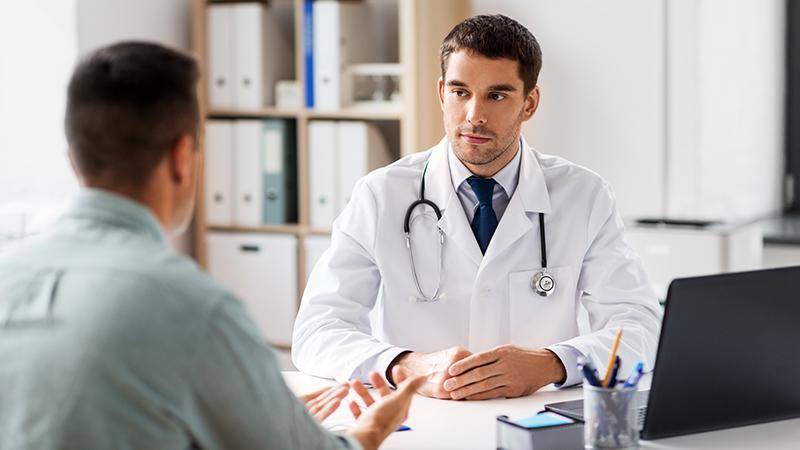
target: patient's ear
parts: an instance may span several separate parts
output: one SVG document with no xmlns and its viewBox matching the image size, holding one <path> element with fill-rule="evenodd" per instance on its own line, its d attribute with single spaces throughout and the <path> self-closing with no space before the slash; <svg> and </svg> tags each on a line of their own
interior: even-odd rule
<svg viewBox="0 0 800 450">
<path fill-rule="evenodd" d="M 197 162 L 197 152 L 194 145 L 194 140 L 190 135 L 186 134 L 180 137 L 169 153 L 169 174 L 172 181 L 178 185 L 183 185 L 193 182 L 193 176 Z"/>
</svg>

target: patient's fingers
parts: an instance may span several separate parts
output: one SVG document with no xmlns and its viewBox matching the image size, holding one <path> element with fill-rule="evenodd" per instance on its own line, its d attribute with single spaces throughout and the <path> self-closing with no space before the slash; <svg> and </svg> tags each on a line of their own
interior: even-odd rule
<svg viewBox="0 0 800 450">
<path fill-rule="evenodd" d="M 349 386 L 346 382 L 340 385 L 328 388 L 321 393 L 317 392 L 308 395 L 315 395 L 308 401 L 306 401 L 306 406 L 310 411 L 314 410 L 316 411 L 328 402 L 334 399 L 343 399 L 347 394 L 349 390 Z"/>
<path fill-rule="evenodd" d="M 332 387 L 325 387 L 318 390 L 302 396 L 299 398 L 304 402 L 302 403 L 307 403 L 315 399 L 321 395 L 322 394 L 328 391 Z"/>
<path fill-rule="evenodd" d="M 371 372 L 369 376 L 372 385 L 379 393 L 383 397 L 387 396 L 392 392 L 385 380 L 376 372 Z"/>
<path fill-rule="evenodd" d="M 364 402 L 367 407 L 368 407 L 374 403 L 374 400 L 366 388 L 360 380 L 354 380 L 350 382 L 353 389 Z"/>
<path fill-rule="evenodd" d="M 320 409 L 316 412 L 312 414 L 317 420 L 321 422 L 331 415 L 340 405 L 342 399 L 336 398 L 322 405 Z"/>
<path fill-rule="evenodd" d="M 359 406 L 356 402 L 350 402 L 349 407 L 350 410 L 355 419 L 359 418 L 361 414 L 361 410 Z"/>
</svg>

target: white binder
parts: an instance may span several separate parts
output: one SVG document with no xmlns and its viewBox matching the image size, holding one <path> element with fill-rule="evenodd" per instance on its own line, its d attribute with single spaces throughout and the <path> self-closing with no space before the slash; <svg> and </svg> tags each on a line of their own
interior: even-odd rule
<svg viewBox="0 0 800 450">
<path fill-rule="evenodd" d="M 291 344 L 293 326 L 297 309 L 297 238 L 291 235 L 268 235 L 252 233 L 234 233 L 212 232 L 207 234 L 208 266 L 210 275 L 234 293 L 244 304 L 265 338 L 269 343 L 287 346 Z"/>
<path fill-rule="evenodd" d="M 337 199 L 336 167 L 338 158 L 337 154 L 336 123 L 332 121 L 316 121 L 309 121 L 310 189 L 310 223 L 313 228 L 329 229 L 336 215 Z"/>
<path fill-rule="evenodd" d="M 233 20 L 233 5 L 221 4 L 210 4 L 207 9 L 208 35 L 208 98 L 210 109 L 231 109 L 234 105 L 233 86 L 235 82 L 234 78 L 233 55 L 233 32 L 232 28 Z"/>
<path fill-rule="evenodd" d="M 293 78 L 293 46 L 291 28 L 291 18 L 286 16 L 284 9 L 292 4 L 283 4 L 273 1 L 268 8 L 259 3 L 239 3 L 233 5 L 233 50 L 236 81 L 234 92 L 234 104 L 236 108 L 250 110 L 260 109 L 267 105 L 274 105 L 274 87 L 278 80 Z"/>
<path fill-rule="evenodd" d="M 353 188 L 358 180 L 370 171 L 389 164 L 394 160 L 380 131 L 373 125 L 363 121 L 339 121 L 337 125 L 337 204 L 335 214 L 339 214 L 349 201 Z"/>
<path fill-rule="evenodd" d="M 342 74 L 348 64 L 355 62 L 366 62 L 372 57 L 371 53 L 377 48 L 364 34 L 364 29 L 370 24 L 367 6 L 364 2 L 344 2 L 329 0 L 316 0 L 313 4 L 313 40 L 314 94 L 315 108 L 323 110 L 335 110 L 344 106 L 342 99 Z"/>
<path fill-rule="evenodd" d="M 305 271 L 306 281 L 307 281 L 315 265 L 324 252 L 330 247 L 331 241 L 330 237 L 326 236 L 310 235 L 304 238 L 305 262 Z"/>
<path fill-rule="evenodd" d="M 263 127 L 262 122 L 257 120 L 239 120 L 234 122 L 234 170 L 233 174 L 235 199 L 234 204 L 234 221 L 236 225 L 247 226 L 258 226 L 262 224 L 262 215 L 263 202 L 261 198 L 262 193 L 261 150 L 260 146 Z"/>
<path fill-rule="evenodd" d="M 224 120 L 208 120 L 206 124 L 205 161 L 204 167 L 205 175 L 205 184 L 204 189 L 206 221 L 211 225 L 229 226 L 233 224 L 233 201 L 232 166 L 233 122 Z"/>
</svg>

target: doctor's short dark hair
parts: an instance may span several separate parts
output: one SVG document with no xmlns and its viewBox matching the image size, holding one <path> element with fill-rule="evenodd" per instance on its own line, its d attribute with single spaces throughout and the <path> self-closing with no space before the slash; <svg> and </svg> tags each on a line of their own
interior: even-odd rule
<svg viewBox="0 0 800 450">
<path fill-rule="evenodd" d="M 192 57 L 175 50 L 154 43 L 138 42 L 122 42 L 94 51 L 80 62 L 75 69 L 68 86 L 65 120 L 65 130 L 70 152 L 76 169 L 87 182 L 100 182 L 137 188 L 142 187 L 158 164 L 169 152 L 183 135 L 197 136 L 199 121 L 199 108 L 196 93 L 196 86 L 199 76 L 198 64 Z"/>
<path fill-rule="evenodd" d="M 506 16 L 498 14 L 496 15 L 477 15 L 468 18 L 456 25 L 444 39 L 440 48 L 440 59 L 442 78 L 444 79 L 450 55 L 461 50 L 473 51 L 491 59 L 505 58 L 517 61 L 519 74 L 524 84 L 525 94 L 529 93 L 536 85 L 542 65 L 542 54 L 539 44 L 533 34 L 525 27 L 518 22 Z"/>
</svg>

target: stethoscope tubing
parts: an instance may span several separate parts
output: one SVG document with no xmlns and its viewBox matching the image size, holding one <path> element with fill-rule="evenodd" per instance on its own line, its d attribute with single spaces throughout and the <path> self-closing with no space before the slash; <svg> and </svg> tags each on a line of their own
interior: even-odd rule
<svg viewBox="0 0 800 450">
<path fill-rule="evenodd" d="M 428 297 L 423 293 L 416 268 L 411 242 L 410 223 L 413 210 L 421 205 L 430 207 L 436 215 L 438 222 L 442 217 L 441 210 L 436 203 L 425 198 L 425 181 L 429 160 L 425 162 L 420 185 L 420 197 L 409 205 L 405 215 L 403 227 L 407 248 L 409 253 L 412 276 L 417 290 L 420 297 L 417 301 L 424 302 L 433 302 L 439 300 L 443 267 L 443 258 L 444 234 L 441 228 L 437 228 L 440 235 L 439 278 L 436 289 L 432 297 Z M 541 257 L 541 270 L 532 278 L 531 287 L 539 296 L 548 297 L 554 291 L 555 281 L 552 276 L 548 274 L 547 266 L 546 235 L 544 214 L 539 212 L 539 222 Z M 542 280 L 546 280 L 547 284 L 542 284 Z"/>
</svg>

